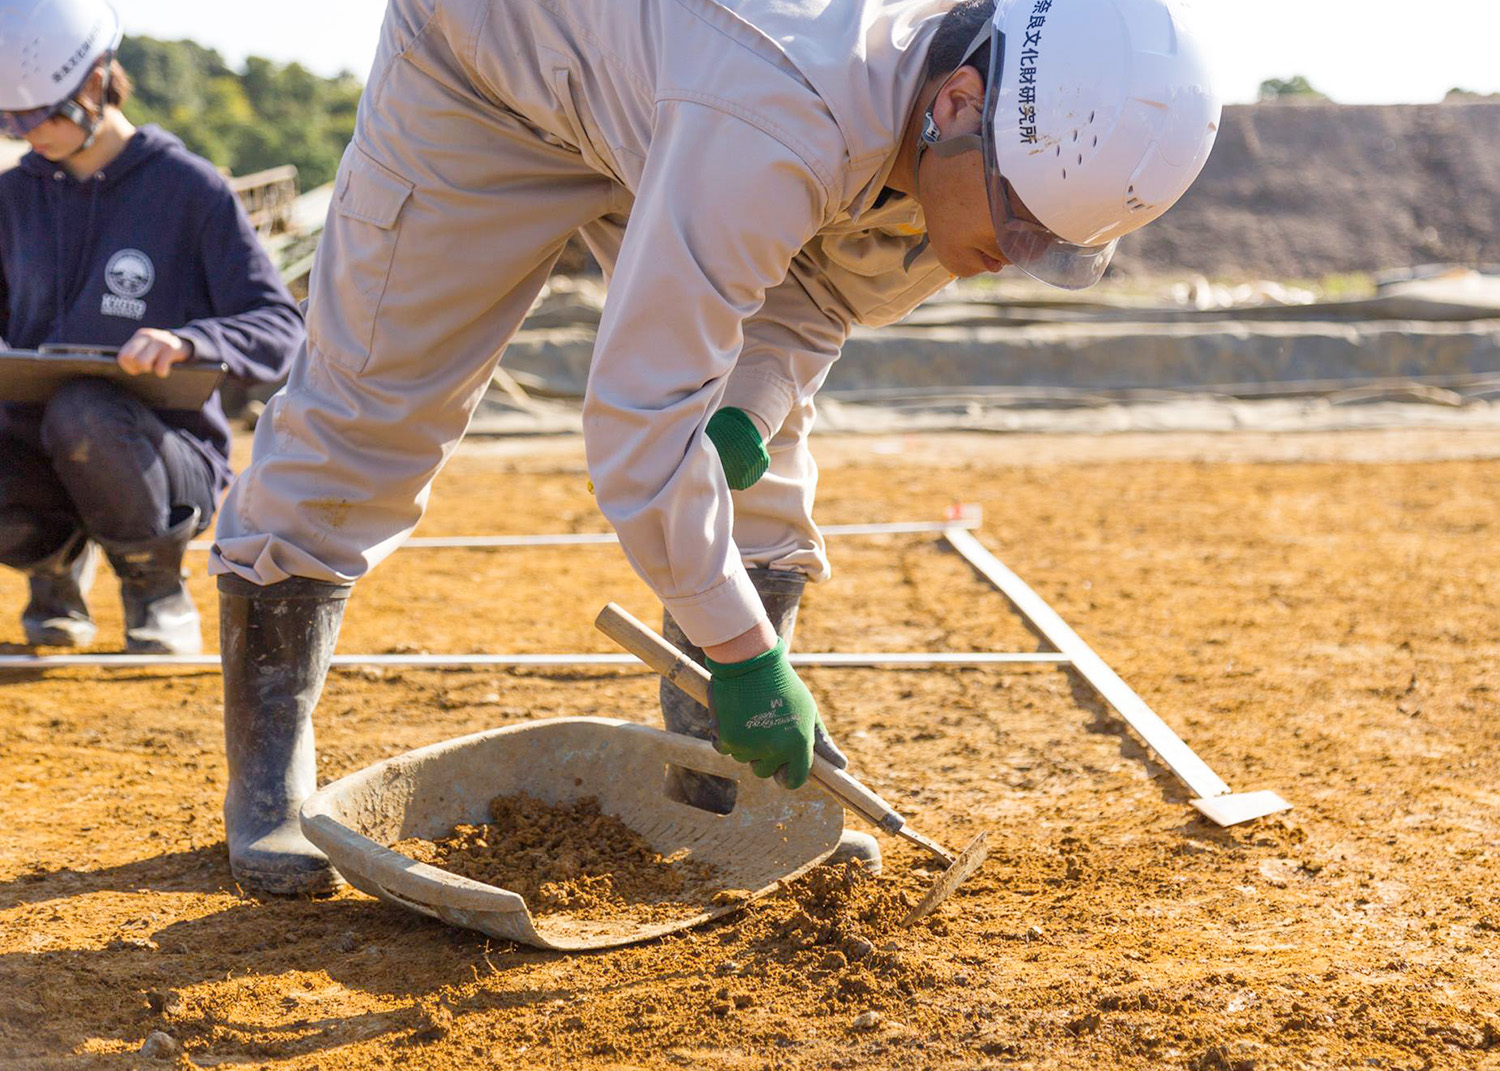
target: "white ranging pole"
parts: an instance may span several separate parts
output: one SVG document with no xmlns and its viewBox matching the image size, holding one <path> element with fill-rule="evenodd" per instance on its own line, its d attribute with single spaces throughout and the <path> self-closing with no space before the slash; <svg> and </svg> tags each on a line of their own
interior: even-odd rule
<svg viewBox="0 0 1500 1071">
<path fill-rule="evenodd" d="M 617 534 L 610 532 L 594 533 L 566 533 L 523 535 L 463 536 L 439 537 L 412 537 L 401 545 L 402 549 L 461 549 L 612 545 L 618 543 Z M 952 528 L 965 529 L 977 528 L 981 522 L 981 514 L 970 507 L 959 520 L 938 522 L 906 522 L 836 525 L 821 526 L 820 531 L 827 537 L 845 537 L 902 534 L 940 534 Z M 187 550 L 206 551 L 212 547 L 213 540 L 200 540 L 189 543 Z"/>
<path fill-rule="evenodd" d="M 1139 735 L 1156 754 L 1199 798 L 1191 801 L 1195 807 L 1219 825 L 1229 825 L 1289 809 L 1291 805 L 1273 792 L 1236 793 L 1113 671 L 1043 599 L 964 528 L 956 525 L 944 531 L 942 538 L 1009 600 L 1017 612 L 1034 627 Z"/>
<path fill-rule="evenodd" d="M 336 667 L 430 668 L 639 666 L 639 660 L 628 654 L 561 653 L 557 654 L 335 654 L 330 665 Z M 1001 665 L 1056 664 L 1069 662 L 1068 656 L 1053 652 L 1022 652 L 932 653 L 912 652 L 872 653 L 792 653 L 788 659 L 795 665 L 808 667 L 849 668 L 956 668 Z M 0 655 L 0 670 L 84 668 L 220 668 L 219 655 L 164 656 L 160 655 L 96 654 L 92 655 Z"/>
</svg>

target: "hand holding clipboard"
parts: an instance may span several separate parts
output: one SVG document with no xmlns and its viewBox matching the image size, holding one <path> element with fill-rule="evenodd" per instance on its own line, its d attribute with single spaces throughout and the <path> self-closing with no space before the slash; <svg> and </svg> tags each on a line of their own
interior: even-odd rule
<svg viewBox="0 0 1500 1071">
<path fill-rule="evenodd" d="M 228 371 L 227 365 L 220 361 L 192 358 L 174 365 L 166 378 L 148 374 L 132 375 L 118 365 L 118 348 L 93 346 L 48 344 L 35 351 L 0 349 L 0 402 L 27 404 L 45 404 L 64 383 L 80 377 L 102 378 L 115 383 L 154 410 L 199 410 L 220 386 Z"/>
</svg>

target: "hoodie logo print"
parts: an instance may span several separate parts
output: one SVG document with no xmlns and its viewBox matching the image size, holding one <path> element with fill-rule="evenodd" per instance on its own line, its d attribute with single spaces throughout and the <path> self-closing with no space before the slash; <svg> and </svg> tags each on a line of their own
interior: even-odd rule
<svg viewBox="0 0 1500 1071">
<path fill-rule="evenodd" d="M 105 282 L 111 293 L 104 296 L 101 308 L 101 314 L 139 320 L 144 319 L 146 304 L 141 300 L 152 288 L 155 281 L 155 266 L 147 255 L 137 249 L 121 249 L 111 256 L 105 268 Z"/>
</svg>

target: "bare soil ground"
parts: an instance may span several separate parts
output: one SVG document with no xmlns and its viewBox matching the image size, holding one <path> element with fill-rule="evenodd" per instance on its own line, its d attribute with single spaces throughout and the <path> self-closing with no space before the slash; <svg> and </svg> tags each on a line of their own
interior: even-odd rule
<svg viewBox="0 0 1500 1071">
<path fill-rule="evenodd" d="M 923 830 L 957 844 L 988 828 L 994 856 L 962 893 L 913 931 L 891 923 L 932 877 L 912 850 L 888 842 L 886 874 L 863 885 L 822 873 L 731 919 L 676 938 L 611 953 L 565 957 L 484 940 L 347 892 L 319 902 L 257 900 L 234 887 L 223 848 L 218 676 L 210 672 L 67 672 L 0 677 L 0 1068 L 245 1066 L 332 1071 L 369 1067 L 766 1068 L 1173 1068 L 1214 1071 L 1284 1068 L 1500 1068 L 1500 565 L 1495 558 L 1500 472 L 1490 437 L 1473 450 L 1424 435 L 1371 437 L 1256 440 L 1237 456 L 1219 440 L 942 439 L 827 444 L 820 514 L 825 522 L 934 518 L 956 496 L 987 507 L 981 538 L 1024 577 L 1237 789 L 1276 788 L 1297 805 L 1291 814 L 1226 831 L 1208 825 L 1114 718 L 1056 670 L 808 671 L 809 683 L 858 769 Z M 402 551 L 356 590 L 342 651 L 604 651 L 589 622 L 608 598 L 649 619 L 654 604 L 614 548 L 549 551 Z M 334 672 L 318 714 L 322 769 L 329 779 L 408 748 L 519 720 L 585 713 L 654 721 L 655 680 L 641 671 Z M 1033 642 L 965 563 L 922 536 L 835 541 L 836 578 L 808 595 L 798 637 L 802 649 L 1031 649 Z M 442 479 L 423 534 L 600 530 L 574 443 L 462 451 Z M 0 642 L 18 651 L 21 586 L 0 577 Z M 176 1038 L 179 1055 L 155 1062 L 136 1052 L 154 1029 Z M 95 588 L 108 650 L 120 618 L 110 583 Z M 215 604 L 199 559 L 192 589 L 210 612 Z"/>
</svg>

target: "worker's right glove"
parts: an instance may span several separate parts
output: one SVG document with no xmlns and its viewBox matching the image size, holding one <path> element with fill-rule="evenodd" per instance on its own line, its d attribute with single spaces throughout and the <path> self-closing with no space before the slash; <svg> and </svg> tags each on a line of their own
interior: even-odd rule
<svg viewBox="0 0 1500 1071">
<path fill-rule="evenodd" d="M 718 452 L 728 485 L 734 490 L 745 490 L 754 485 L 769 468 L 770 458 L 755 423 L 744 411 L 734 407 L 723 407 L 711 416 L 705 430 Z"/>
<path fill-rule="evenodd" d="M 814 699 L 788 661 L 786 641 L 782 638 L 773 649 L 746 661 L 726 664 L 705 659 L 712 677 L 710 709 L 716 723 L 716 750 L 750 766 L 757 777 L 768 778 L 782 772 L 781 782 L 795 790 L 807 781 L 813 761 L 813 741 L 819 718 Z"/>
</svg>

